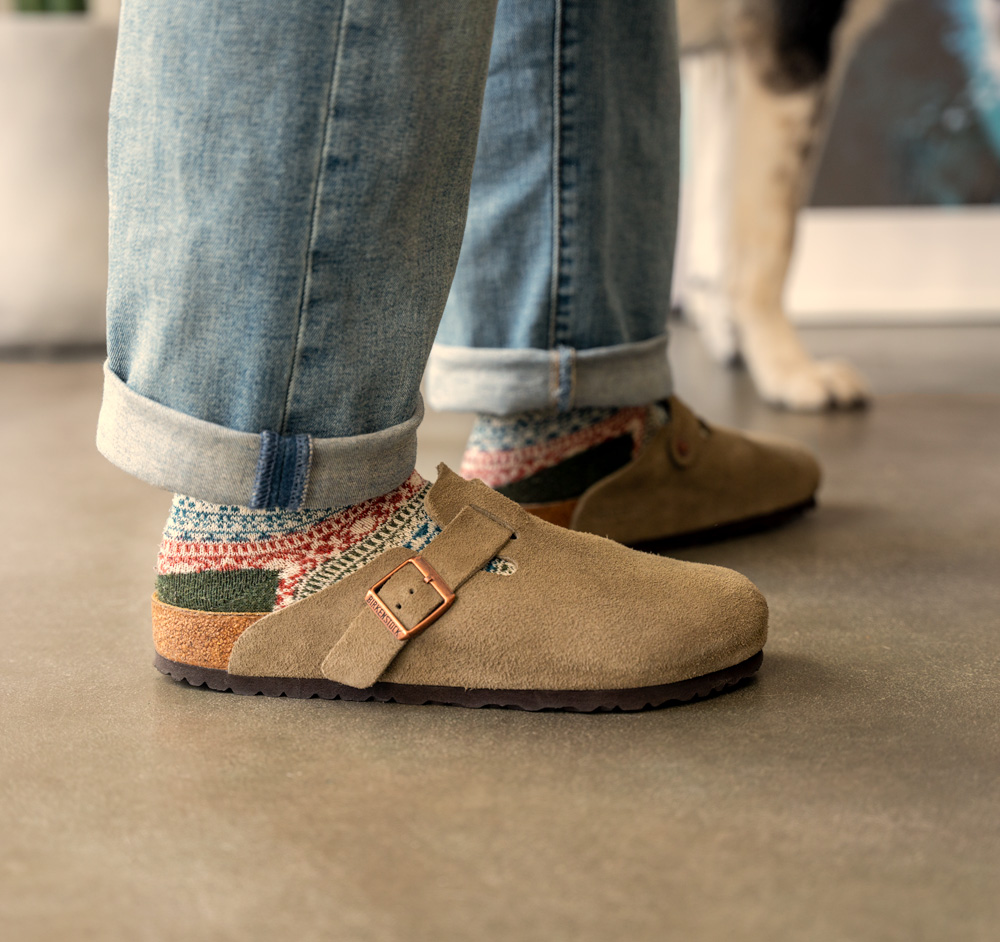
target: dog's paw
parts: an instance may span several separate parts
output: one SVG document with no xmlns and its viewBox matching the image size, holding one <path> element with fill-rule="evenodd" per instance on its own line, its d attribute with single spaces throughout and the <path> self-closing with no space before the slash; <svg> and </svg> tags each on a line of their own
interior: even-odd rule
<svg viewBox="0 0 1000 942">
<path fill-rule="evenodd" d="M 765 375 L 758 373 L 754 378 L 761 396 L 772 405 L 794 411 L 813 412 L 828 410 L 858 408 L 870 402 L 871 393 L 865 380 L 851 365 L 841 360 L 810 360 L 790 368 L 777 369 L 773 368 Z"/>
</svg>

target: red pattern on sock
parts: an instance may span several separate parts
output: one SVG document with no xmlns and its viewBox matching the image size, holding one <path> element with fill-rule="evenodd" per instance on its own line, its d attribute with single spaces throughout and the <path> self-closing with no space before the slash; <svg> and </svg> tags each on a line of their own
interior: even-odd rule
<svg viewBox="0 0 1000 942">
<path fill-rule="evenodd" d="M 194 543 L 164 540 L 159 550 L 157 570 L 159 574 L 189 573 L 246 569 L 269 569 L 280 571 L 275 608 L 280 608 L 292 602 L 295 589 L 301 579 L 332 556 L 341 553 L 367 537 L 385 523 L 402 505 L 413 498 L 426 482 L 415 470 L 408 480 L 391 492 L 343 509 L 311 527 L 269 540 L 253 542 L 218 542 Z"/>
<path fill-rule="evenodd" d="M 490 451 L 469 450 L 464 454 L 460 470 L 461 475 L 467 479 L 479 478 L 493 488 L 523 479 L 609 440 L 628 434 L 633 437 L 633 456 L 637 453 L 644 440 L 648 414 L 648 407 L 629 407 L 621 409 L 611 416 L 591 426 L 552 440 L 518 449 Z"/>
</svg>

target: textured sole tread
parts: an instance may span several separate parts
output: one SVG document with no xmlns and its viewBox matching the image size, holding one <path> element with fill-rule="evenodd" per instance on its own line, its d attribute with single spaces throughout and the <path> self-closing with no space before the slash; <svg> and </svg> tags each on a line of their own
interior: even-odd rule
<svg viewBox="0 0 1000 942">
<path fill-rule="evenodd" d="M 360 702 L 392 702 L 410 705 L 449 705 L 473 708 L 493 707 L 535 711 L 550 710 L 591 713 L 598 712 L 631 712 L 707 698 L 744 683 L 760 668 L 764 652 L 759 652 L 739 664 L 699 677 L 663 685 L 630 689 L 597 691 L 499 690 L 378 683 L 371 688 L 357 689 L 323 679 L 246 677 L 230 674 L 226 671 L 183 664 L 155 655 L 154 666 L 175 681 L 192 686 L 249 696 L 259 695 L 303 699 L 314 698 Z"/>
</svg>

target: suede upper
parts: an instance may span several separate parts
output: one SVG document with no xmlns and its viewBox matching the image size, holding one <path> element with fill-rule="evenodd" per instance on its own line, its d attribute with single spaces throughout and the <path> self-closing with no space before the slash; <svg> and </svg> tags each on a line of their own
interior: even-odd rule
<svg viewBox="0 0 1000 942">
<path fill-rule="evenodd" d="M 680 400 L 670 399 L 671 421 L 660 430 L 632 462 L 590 487 L 578 500 L 569 524 L 572 529 L 595 533 L 626 544 L 634 544 L 703 530 L 784 510 L 810 501 L 819 485 L 821 470 L 808 450 L 789 442 L 712 426 L 698 419 Z"/>
<path fill-rule="evenodd" d="M 540 520 L 480 482 L 464 480 L 443 466 L 426 499 L 427 510 L 444 531 L 422 554 L 431 559 L 437 540 L 451 543 L 437 558 L 461 571 L 464 553 L 472 573 L 455 586 L 455 603 L 420 634 L 399 642 L 365 603 L 366 590 L 413 554 L 402 548 L 391 549 L 363 569 L 293 605 L 258 619 L 236 640 L 228 665 L 229 674 L 276 677 L 322 677 L 353 686 L 381 682 L 490 689 L 589 690 L 636 688 L 684 680 L 735 665 L 760 651 L 766 638 L 767 608 L 763 597 L 746 578 L 730 570 L 640 553 L 594 535 L 569 531 Z M 410 621 L 438 606 L 439 597 L 425 586 L 413 566 L 406 566 L 378 592 L 387 605 L 414 599 Z M 517 566 L 512 575 L 499 576 L 480 567 L 495 552 Z M 447 536 L 461 527 L 460 538 Z"/>
</svg>

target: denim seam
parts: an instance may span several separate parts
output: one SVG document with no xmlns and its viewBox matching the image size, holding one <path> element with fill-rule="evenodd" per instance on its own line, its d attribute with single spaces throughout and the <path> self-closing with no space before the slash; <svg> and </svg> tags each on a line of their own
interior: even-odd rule
<svg viewBox="0 0 1000 942">
<path fill-rule="evenodd" d="M 261 432 L 261 443 L 256 472 L 256 478 L 249 506 L 254 509 L 282 508 L 289 509 L 299 509 L 304 502 L 311 460 L 311 437 L 306 434 L 284 436 L 272 431 Z"/>
<path fill-rule="evenodd" d="M 254 509 L 266 508 L 272 490 L 275 460 L 275 455 L 277 450 L 278 434 L 271 431 L 263 431 L 260 436 L 260 449 L 256 468 L 254 488 L 248 506 Z"/>
<path fill-rule="evenodd" d="M 284 453 L 281 469 L 282 475 L 275 502 L 277 506 L 290 509 L 301 508 L 306 482 L 302 472 L 308 467 L 309 435 L 304 433 L 284 437 Z"/>
<path fill-rule="evenodd" d="M 298 450 L 293 483 L 293 493 L 298 495 L 298 502 L 297 507 L 301 507 L 307 499 L 312 463 L 313 452 L 312 435 L 304 435 L 305 447 Z"/>
<path fill-rule="evenodd" d="M 574 58 L 578 29 L 578 10 L 574 10 L 575 0 L 561 0 L 561 23 L 559 56 L 560 74 L 560 108 L 554 119 L 559 139 L 559 169 L 557 194 L 559 263 L 556 275 L 557 290 L 553 334 L 553 346 L 570 345 L 573 339 L 571 329 L 574 318 L 574 273 L 577 252 L 576 237 L 576 222 L 579 211 L 578 189 L 579 185 L 579 140 L 576 112 L 578 100 L 578 63 Z"/>
<path fill-rule="evenodd" d="M 559 412 L 567 412 L 572 408 L 573 400 L 575 369 L 575 351 L 570 347 L 561 344 L 557 349 L 558 359 L 558 384 L 556 404 Z"/>
<path fill-rule="evenodd" d="M 552 206 L 552 233 L 549 314 L 549 349 L 556 347 L 557 315 L 559 300 L 559 275 L 561 263 L 561 136 L 560 117 L 562 110 L 562 45 L 563 23 L 563 0 L 555 0 L 553 32 L 552 112 Z"/>
<path fill-rule="evenodd" d="M 293 355 L 279 427 L 280 433 L 285 434 L 287 430 L 294 392 L 296 371 L 301 362 L 305 328 L 306 313 L 312 286 L 312 266 L 318 233 L 318 221 L 323 185 L 323 173 L 329 149 L 329 135 L 343 52 L 344 28 L 349 0 L 343 0 L 337 28 L 337 36 L 323 118 L 321 139 L 316 167 L 312 203 L 310 210 L 310 227 L 300 294 Z"/>
</svg>

